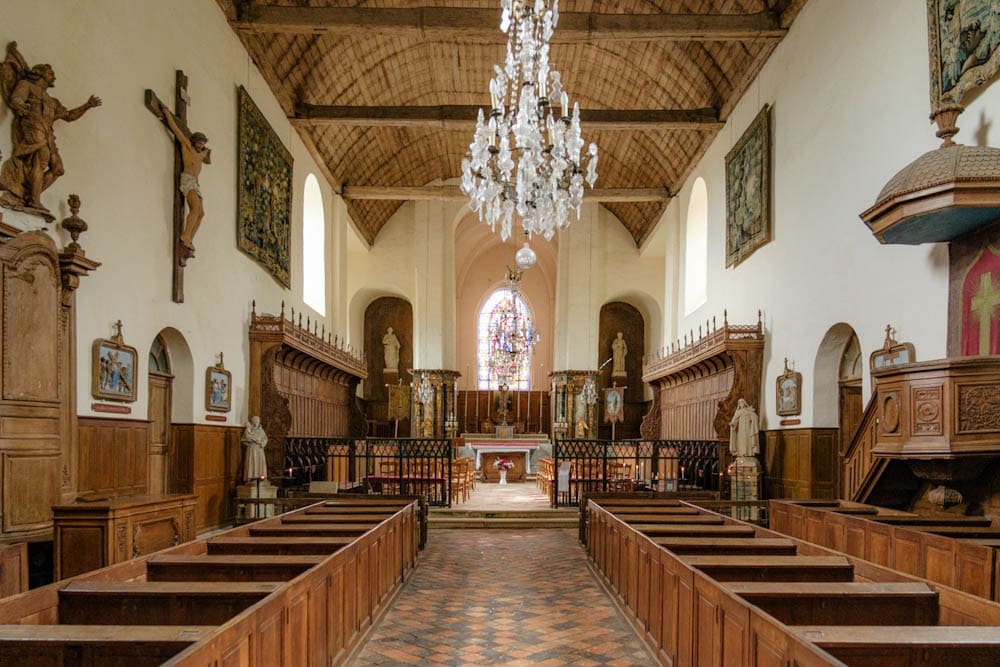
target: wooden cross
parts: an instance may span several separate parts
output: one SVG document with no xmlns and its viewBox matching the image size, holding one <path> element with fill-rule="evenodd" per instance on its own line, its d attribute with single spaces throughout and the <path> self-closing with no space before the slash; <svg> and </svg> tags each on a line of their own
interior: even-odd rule
<svg viewBox="0 0 1000 667">
<path fill-rule="evenodd" d="M 193 255 L 180 241 L 185 221 L 185 199 L 179 188 L 183 165 L 180 146 L 177 141 L 173 141 L 174 149 L 173 227 L 173 267 L 172 298 L 175 303 L 184 303 L 183 269 L 186 265 L 187 259 Z M 191 133 L 187 125 L 187 110 L 190 100 L 187 90 L 188 79 L 181 69 L 175 72 L 175 86 L 174 115 L 179 126 L 189 137 Z M 144 101 L 147 109 L 166 125 L 161 108 L 166 108 L 153 91 L 146 88 Z"/>
<path fill-rule="evenodd" d="M 979 287 L 971 301 L 971 310 L 977 317 L 979 324 L 979 355 L 990 355 L 990 346 L 992 322 L 997 307 L 1000 303 L 1000 290 L 993 284 L 991 272 L 981 275 Z"/>
</svg>

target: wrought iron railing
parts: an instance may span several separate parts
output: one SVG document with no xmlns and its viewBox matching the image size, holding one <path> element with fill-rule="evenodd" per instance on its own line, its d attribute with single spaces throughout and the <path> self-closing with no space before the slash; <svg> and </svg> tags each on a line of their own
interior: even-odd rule
<svg viewBox="0 0 1000 667">
<path fill-rule="evenodd" d="M 356 456 L 363 459 L 363 481 L 369 490 L 388 495 L 415 495 L 425 498 L 427 503 L 432 506 L 450 507 L 453 499 L 452 487 L 454 452 L 450 439 L 422 438 L 369 438 L 359 441 Z"/>
<path fill-rule="evenodd" d="M 553 460 L 554 474 L 552 500 L 554 507 L 579 505 L 581 496 L 586 493 L 641 492 L 719 491 L 720 481 L 718 443 L 713 441 L 655 440 L 590 440 L 571 439 L 555 441 Z"/>
</svg>

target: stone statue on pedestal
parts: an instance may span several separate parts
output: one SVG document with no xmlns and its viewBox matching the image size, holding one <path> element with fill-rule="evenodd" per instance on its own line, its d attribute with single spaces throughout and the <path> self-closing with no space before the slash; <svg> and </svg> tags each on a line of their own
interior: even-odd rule
<svg viewBox="0 0 1000 667">
<path fill-rule="evenodd" d="M 626 363 L 626 357 L 628 352 L 628 348 L 626 342 L 623 338 L 623 332 L 618 332 L 616 339 L 611 343 L 613 364 L 612 377 L 622 377 L 627 376 Z"/>
<path fill-rule="evenodd" d="M 382 343 L 384 347 L 384 371 L 398 373 L 400 343 L 393 331 L 393 327 L 388 327 L 385 335 L 383 336 Z"/>
<path fill-rule="evenodd" d="M 241 441 L 246 447 L 246 458 L 244 480 L 249 481 L 267 478 L 267 465 L 264 450 L 268 441 L 267 435 L 260 423 L 259 416 L 252 416 L 241 437 Z"/>
<path fill-rule="evenodd" d="M 759 453 L 759 419 L 755 410 L 743 399 L 739 399 L 737 408 L 730 422 L 731 434 L 729 452 L 736 457 L 753 457 Z"/>
</svg>

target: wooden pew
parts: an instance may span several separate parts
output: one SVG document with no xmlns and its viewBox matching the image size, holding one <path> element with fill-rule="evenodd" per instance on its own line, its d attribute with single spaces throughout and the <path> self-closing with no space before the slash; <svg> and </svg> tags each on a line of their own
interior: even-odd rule
<svg viewBox="0 0 1000 667">
<path fill-rule="evenodd" d="M 618 516 L 627 523 L 634 524 L 674 524 L 697 525 L 722 525 L 725 520 L 721 517 L 709 514 L 689 515 L 651 514 L 623 514 Z"/>
<path fill-rule="evenodd" d="M 59 619 L 61 624 L 80 625 L 220 625 L 278 589 L 280 585 L 272 583 L 214 582 L 72 582 L 59 591 Z"/>
<path fill-rule="evenodd" d="M 762 609 L 787 625 L 934 625 L 938 617 L 938 594 L 924 583 L 898 583 L 818 582 L 730 582 L 725 585 L 727 589 Z"/>
<path fill-rule="evenodd" d="M 874 516 L 873 520 L 887 524 L 911 527 L 916 526 L 931 526 L 954 527 L 963 526 L 988 527 L 992 525 L 992 521 L 988 518 L 984 517 L 959 516 L 949 517 L 932 517 L 916 516 Z"/>
<path fill-rule="evenodd" d="M 223 537 L 211 538 L 206 544 L 208 554 L 217 555 L 230 554 L 283 555 L 326 555 L 336 552 L 353 542 L 355 538 L 350 536 L 336 536 L 334 537 Z"/>
<path fill-rule="evenodd" d="M 303 510 L 302 514 L 309 515 L 330 515 L 349 514 L 380 515 L 393 514 L 398 508 L 382 505 L 369 507 L 363 506 L 352 505 L 339 507 L 333 506 L 316 506 L 307 508 Z"/>
<path fill-rule="evenodd" d="M 622 516 L 651 513 L 673 515 L 697 515 L 704 514 L 704 511 L 693 507 L 682 507 L 670 506 L 654 507 L 634 506 L 629 505 L 607 508 L 617 516 Z"/>
<path fill-rule="evenodd" d="M 681 557 L 684 562 L 718 581 L 771 582 L 800 582 L 809 581 L 848 582 L 853 581 L 853 565 L 842 556 L 735 556 L 691 555 Z"/>
<path fill-rule="evenodd" d="M 379 522 L 392 516 L 392 513 L 382 514 L 348 513 L 324 513 L 320 514 L 295 514 L 279 517 L 282 525 L 313 524 L 336 523 L 344 523 L 367 524 L 374 522 Z"/>
<path fill-rule="evenodd" d="M 884 667 L 888 665 L 927 665 L 981 667 L 1000 664 L 1000 627 L 957 626 L 793 626 L 793 630 L 803 638 L 854 667 Z"/>
<path fill-rule="evenodd" d="M 653 543 L 676 554 L 707 555 L 795 555 L 797 550 L 795 543 L 791 540 L 779 538 L 740 538 L 736 537 L 722 538 L 700 537 L 653 537 Z"/>
<path fill-rule="evenodd" d="M 249 525 L 248 529 L 250 536 L 291 537 L 317 537 L 358 536 L 374 528 L 377 524 L 371 524 L 351 523 L 345 524 L 329 523 L 293 525 L 267 522 L 269 523 Z"/>
<path fill-rule="evenodd" d="M 305 571 L 317 565 L 323 560 L 323 556 L 215 555 L 202 555 L 196 556 L 161 554 L 154 554 L 146 561 L 148 581 L 188 581 L 209 582 L 214 581 L 241 582 L 276 582 L 289 581 Z"/>
<path fill-rule="evenodd" d="M 632 529 L 649 536 L 696 537 L 753 537 L 755 533 L 753 526 L 735 525 L 696 525 L 652 524 L 631 524 Z"/>
<path fill-rule="evenodd" d="M 69 625 L 25 625 L 0 625 L 0 664 L 32 666 L 53 665 L 107 667 L 154 667 L 161 664 L 172 656 L 210 635 L 216 628 L 209 626 L 135 626 Z"/>
</svg>

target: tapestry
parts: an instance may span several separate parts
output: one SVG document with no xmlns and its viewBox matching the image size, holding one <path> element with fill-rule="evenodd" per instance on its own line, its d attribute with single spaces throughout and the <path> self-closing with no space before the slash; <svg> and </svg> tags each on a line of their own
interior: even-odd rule
<svg viewBox="0 0 1000 667">
<path fill-rule="evenodd" d="M 996 6 L 996 0 L 928 0 L 928 33 L 930 60 L 931 104 L 932 112 L 936 112 L 942 107 L 962 103 L 966 95 L 972 90 L 989 82 L 1000 70 L 1000 13 Z"/>
<path fill-rule="evenodd" d="M 396 385 L 388 385 L 388 420 L 406 420 L 410 418 L 410 396 L 411 388 L 408 386 Z"/>
<path fill-rule="evenodd" d="M 962 283 L 961 294 L 962 313 L 960 338 L 962 355 L 981 355 L 1000 354 L 1000 283 L 1000 253 L 991 246 L 986 246 L 966 274 Z"/>
<path fill-rule="evenodd" d="M 726 216 L 727 221 L 726 250 L 726 267 L 737 265 L 770 240 L 771 224 L 770 105 L 765 105 L 734 147 L 726 156 Z"/>
<path fill-rule="evenodd" d="M 286 288 L 290 287 L 290 255 L 292 176 L 293 158 L 244 88 L 240 85 L 238 99 L 238 178 L 237 239 L 239 248 L 263 266 Z"/>
</svg>

